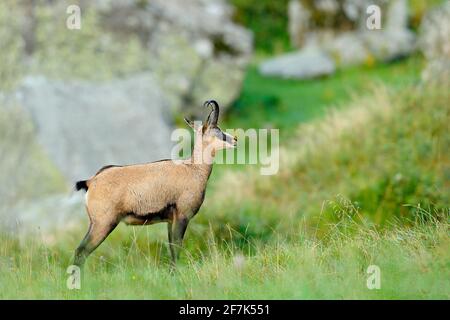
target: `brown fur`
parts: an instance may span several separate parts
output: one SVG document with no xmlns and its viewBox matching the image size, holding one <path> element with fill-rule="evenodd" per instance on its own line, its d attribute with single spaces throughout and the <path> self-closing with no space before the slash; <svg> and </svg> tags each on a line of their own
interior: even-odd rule
<svg viewBox="0 0 450 320">
<path fill-rule="evenodd" d="M 188 222 L 198 211 L 204 200 L 206 185 L 212 169 L 212 160 L 217 150 L 235 146 L 236 139 L 224 133 L 213 123 L 207 123 L 202 126 L 194 127 L 191 121 L 186 121 L 195 130 L 196 140 L 192 157 L 179 163 L 169 160 L 165 160 L 151 163 L 125 166 L 107 166 L 102 168 L 90 179 L 86 181 L 86 206 L 90 221 L 90 227 L 85 237 L 76 251 L 74 264 L 82 265 L 87 257 L 109 234 L 120 222 L 133 225 L 143 225 L 161 222 L 168 222 L 168 234 L 173 263 L 175 263 Z M 206 154 L 202 156 L 205 150 L 209 150 Z"/>
<path fill-rule="evenodd" d="M 136 216 L 147 216 L 152 213 L 158 212 L 171 203 L 176 204 L 177 211 L 185 213 L 190 210 L 195 213 L 202 203 L 202 195 L 211 170 L 211 165 L 197 165 L 188 163 L 176 164 L 171 161 L 153 163 L 121 167 L 116 167 L 105 170 L 88 181 L 88 193 L 86 203 L 88 207 L 95 212 L 103 211 L 114 212 L 116 217 L 121 219 L 132 213 Z M 109 207 L 104 208 L 106 202 Z"/>
</svg>

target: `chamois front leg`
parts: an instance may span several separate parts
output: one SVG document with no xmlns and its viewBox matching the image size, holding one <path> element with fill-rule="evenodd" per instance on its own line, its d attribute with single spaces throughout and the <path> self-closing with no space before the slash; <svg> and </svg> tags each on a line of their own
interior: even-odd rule
<svg viewBox="0 0 450 320">
<path fill-rule="evenodd" d="M 172 221 L 168 221 L 168 234 L 169 246 L 171 254 L 172 260 L 172 264 L 175 268 L 177 260 L 179 256 L 179 252 L 181 248 L 184 235 L 189 222 L 189 219 L 183 216 L 177 216 L 175 215 Z"/>
</svg>

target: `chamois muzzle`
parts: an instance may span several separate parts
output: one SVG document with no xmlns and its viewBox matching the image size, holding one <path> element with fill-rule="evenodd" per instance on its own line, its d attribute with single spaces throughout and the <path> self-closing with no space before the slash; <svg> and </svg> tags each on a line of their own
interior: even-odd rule
<svg viewBox="0 0 450 320">
<path fill-rule="evenodd" d="M 204 106 L 209 107 L 209 106 L 212 107 L 212 110 L 209 115 L 207 119 L 207 123 L 210 125 L 216 126 L 218 121 L 219 113 L 219 107 L 218 103 L 214 100 L 209 100 L 204 103 Z"/>
</svg>

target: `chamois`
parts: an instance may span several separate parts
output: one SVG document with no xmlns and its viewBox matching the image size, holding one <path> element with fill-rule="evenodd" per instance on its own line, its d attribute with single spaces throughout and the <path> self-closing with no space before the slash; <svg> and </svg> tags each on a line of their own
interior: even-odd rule
<svg viewBox="0 0 450 320">
<path fill-rule="evenodd" d="M 176 264 L 185 231 L 191 218 L 196 214 L 203 203 L 207 182 L 212 170 L 213 158 L 218 150 L 236 147 L 237 139 L 221 130 L 217 125 L 219 114 L 219 104 L 213 100 L 205 101 L 204 106 L 212 108 L 205 123 L 191 121 L 185 118 L 186 123 L 194 130 L 195 141 L 191 158 L 183 160 L 162 160 L 150 163 L 122 166 L 106 166 L 102 168 L 92 177 L 88 180 L 78 181 L 75 186 L 77 191 L 82 189 L 86 190 L 86 208 L 90 221 L 89 229 L 75 252 L 73 264 L 81 267 L 89 255 L 96 249 L 121 221 L 129 225 L 146 225 L 161 222 L 167 222 L 169 246 L 173 265 Z"/>
</svg>

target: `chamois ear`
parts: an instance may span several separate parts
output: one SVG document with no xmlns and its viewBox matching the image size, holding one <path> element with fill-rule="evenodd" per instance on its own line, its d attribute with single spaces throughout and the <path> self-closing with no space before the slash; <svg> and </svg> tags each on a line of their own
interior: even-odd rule
<svg viewBox="0 0 450 320">
<path fill-rule="evenodd" d="M 194 122 L 193 121 L 188 119 L 185 117 L 184 116 L 184 120 L 188 126 L 195 130 L 194 126 Z"/>
</svg>

